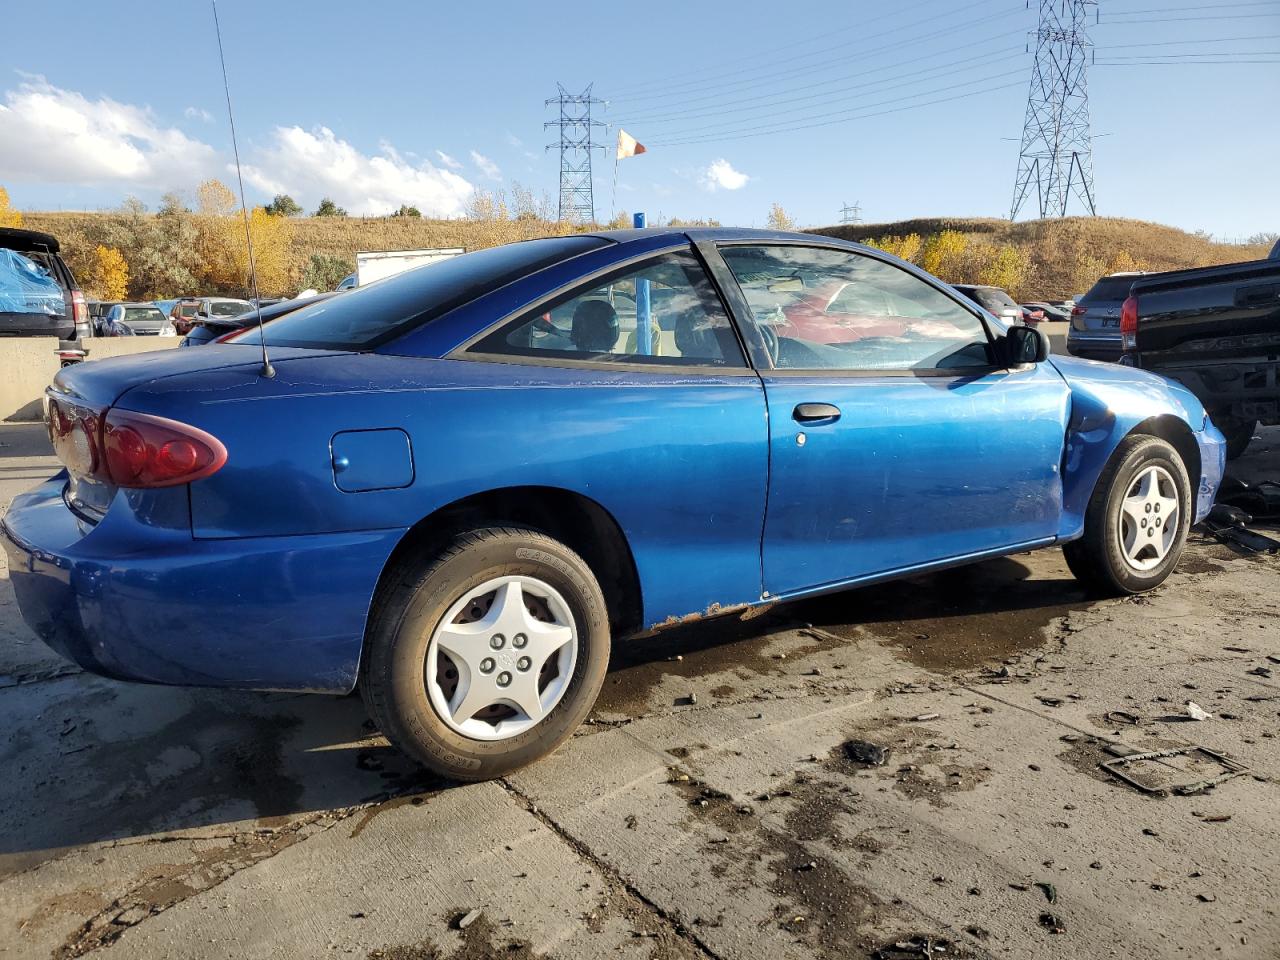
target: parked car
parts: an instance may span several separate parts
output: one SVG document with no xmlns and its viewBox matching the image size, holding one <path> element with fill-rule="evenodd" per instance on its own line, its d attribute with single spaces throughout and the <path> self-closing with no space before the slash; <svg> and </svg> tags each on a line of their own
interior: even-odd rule
<svg viewBox="0 0 1280 960">
<path fill-rule="evenodd" d="M 1076 298 L 1076 303 L 1071 312 L 1071 326 L 1068 331 L 1066 341 L 1067 350 L 1073 356 L 1106 361 L 1118 361 L 1122 353 L 1120 330 L 1121 307 L 1133 282 L 1145 274 L 1141 272 L 1121 272 L 1104 276 L 1083 296 Z"/>
<path fill-rule="evenodd" d="M 0 228 L 0 336 L 55 336 L 64 342 L 93 336 L 86 299 L 61 255 L 59 241 L 51 234 L 16 228 Z"/>
<path fill-rule="evenodd" d="M 1125 352 L 1122 362 L 1160 373 L 1182 383 L 1197 396 L 1227 440 L 1227 456 L 1232 459 L 1244 453 L 1258 423 L 1280 424 L 1280 258 L 1274 250 L 1271 259 L 1147 275 L 1135 281 L 1122 309 L 1121 332 Z"/>
<path fill-rule="evenodd" d="M 254 309 L 233 318 L 200 319 L 178 345 L 181 347 L 199 346 L 243 330 L 257 328 L 260 319 L 265 323 L 286 315 L 300 308 L 336 296 L 336 291 L 310 297 L 279 301 L 263 307 L 260 311 Z"/>
<path fill-rule="evenodd" d="M 92 300 L 87 302 L 87 308 L 92 336 L 105 336 L 106 317 L 111 308 L 120 301 L 96 301 Z"/>
<path fill-rule="evenodd" d="M 106 315 L 105 326 L 108 336 L 131 335 L 147 336 L 149 335 L 174 336 L 176 332 L 172 322 L 158 307 L 151 303 L 117 303 L 112 306 Z M 128 328 L 130 334 L 123 334 L 119 332 L 122 327 Z"/>
<path fill-rule="evenodd" d="M 552 751 L 588 714 L 604 679 L 612 645 L 676 624 L 1057 544 L 1074 573 L 1101 594 L 1138 593 L 1162 583 L 1176 564 L 1190 524 L 1208 513 L 1221 477 L 1223 439 L 1188 389 L 1140 370 L 1048 356 L 1047 337 L 1023 324 L 1006 327 L 942 282 L 883 252 L 831 238 L 769 231 L 703 228 L 604 232 L 525 241 L 457 257 L 298 309 L 270 323 L 268 368 L 257 337 L 65 368 L 47 391 L 50 436 L 65 471 L 16 499 L 0 523 L 14 591 L 26 622 L 48 643 L 91 671 L 146 682 L 347 694 L 357 683 L 380 731 L 426 766 L 463 781 L 496 777 Z M 894 322 L 946 323 L 950 337 L 899 334 L 822 342 L 779 332 L 777 298 L 845 282 L 881 291 Z M 617 289 L 637 291 L 630 335 L 610 302 Z M 570 316 L 567 340 L 549 316 Z"/>
<path fill-rule="evenodd" d="M 352 273 L 343 278 L 336 287 L 335 292 L 342 292 L 357 288 L 358 284 L 358 274 Z"/>
<path fill-rule="evenodd" d="M 953 284 L 954 288 L 968 298 L 994 315 L 1003 319 L 1008 323 L 1016 323 L 1025 321 L 1026 317 L 1022 307 L 1004 290 L 997 287 L 983 285 Z"/>
<path fill-rule="evenodd" d="M 1070 308 L 1062 305 L 1048 302 L 1028 302 L 1020 305 L 1025 315 L 1030 314 L 1034 317 L 1039 314 L 1038 320 L 1053 322 L 1069 322 L 1071 317 Z"/>
<path fill-rule="evenodd" d="M 195 298 L 184 297 L 177 300 L 170 309 L 168 315 L 178 335 L 187 335 L 199 316 L 200 308 L 200 301 Z"/>
</svg>

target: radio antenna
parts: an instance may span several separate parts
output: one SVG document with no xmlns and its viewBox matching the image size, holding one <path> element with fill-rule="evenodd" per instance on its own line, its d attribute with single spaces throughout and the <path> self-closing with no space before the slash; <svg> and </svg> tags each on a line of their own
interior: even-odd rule
<svg viewBox="0 0 1280 960">
<path fill-rule="evenodd" d="M 261 376 L 268 379 L 275 377 L 275 370 L 271 364 L 268 355 L 256 276 L 256 268 L 251 235 L 249 211 L 246 202 L 228 80 L 217 9 L 216 0 L 210 0 L 213 14 L 231 134 L 248 254 L 250 281 L 260 339 L 262 357 Z"/>
</svg>

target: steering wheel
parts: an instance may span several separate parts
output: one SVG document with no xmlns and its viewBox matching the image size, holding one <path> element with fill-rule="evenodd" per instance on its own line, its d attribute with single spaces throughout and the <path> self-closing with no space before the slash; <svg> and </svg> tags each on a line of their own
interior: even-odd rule
<svg viewBox="0 0 1280 960">
<path fill-rule="evenodd" d="M 758 328 L 765 343 L 765 346 L 770 358 L 771 362 L 774 367 L 778 367 L 780 345 L 778 334 L 772 323 L 767 322 L 758 324 Z"/>
</svg>

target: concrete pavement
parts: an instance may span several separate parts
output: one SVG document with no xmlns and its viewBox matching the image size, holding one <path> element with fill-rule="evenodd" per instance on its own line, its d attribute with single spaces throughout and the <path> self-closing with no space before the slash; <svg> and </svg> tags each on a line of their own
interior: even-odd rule
<svg viewBox="0 0 1280 960">
<path fill-rule="evenodd" d="M 1244 556 L 1196 536 L 1176 576 L 1149 597 L 1090 603 L 1051 550 L 777 608 L 755 619 L 706 622 L 619 647 L 593 719 L 555 755 L 498 783 L 453 787 L 418 772 L 369 727 L 358 699 L 182 690 L 116 683 L 80 673 L 32 640 L 0 580 L 0 770 L 0 957 L 248 957 L 856 957 L 916 936 L 951 941 L 948 957 L 1275 957 L 1280 926 L 1273 886 L 1280 869 L 1276 776 L 1280 776 L 1280 665 L 1280 571 L 1275 558 Z M 1248 766 L 1248 772 L 1200 796 L 1148 797 L 1098 770 L 1108 748 L 1145 750 L 1198 742 Z M 53 471 L 37 427 L 0 425 L 0 502 Z M 1273 477 L 1280 462 L 1280 431 L 1270 431 L 1245 465 Z M 887 763 L 868 767 L 848 759 L 843 745 L 854 738 L 888 748 Z M 1193 779 L 1215 768 L 1171 758 L 1158 772 Z M 1206 722 L 1185 721 L 1187 699 L 1215 715 Z"/>
</svg>

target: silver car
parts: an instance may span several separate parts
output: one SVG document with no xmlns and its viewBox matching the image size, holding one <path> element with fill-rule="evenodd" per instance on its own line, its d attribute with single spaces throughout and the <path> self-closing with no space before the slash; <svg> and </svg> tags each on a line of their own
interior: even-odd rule
<svg viewBox="0 0 1280 960">
<path fill-rule="evenodd" d="M 1071 355 L 1095 360 L 1118 361 L 1123 353 L 1120 326 L 1121 308 L 1135 279 L 1144 276 L 1143 272 L 1121 272 L 1102 277 L 1082 298 L 1078 298 L 1071 312 L 1071 324 L 1066 341 L 1067 350 Z"/>
</svg>

